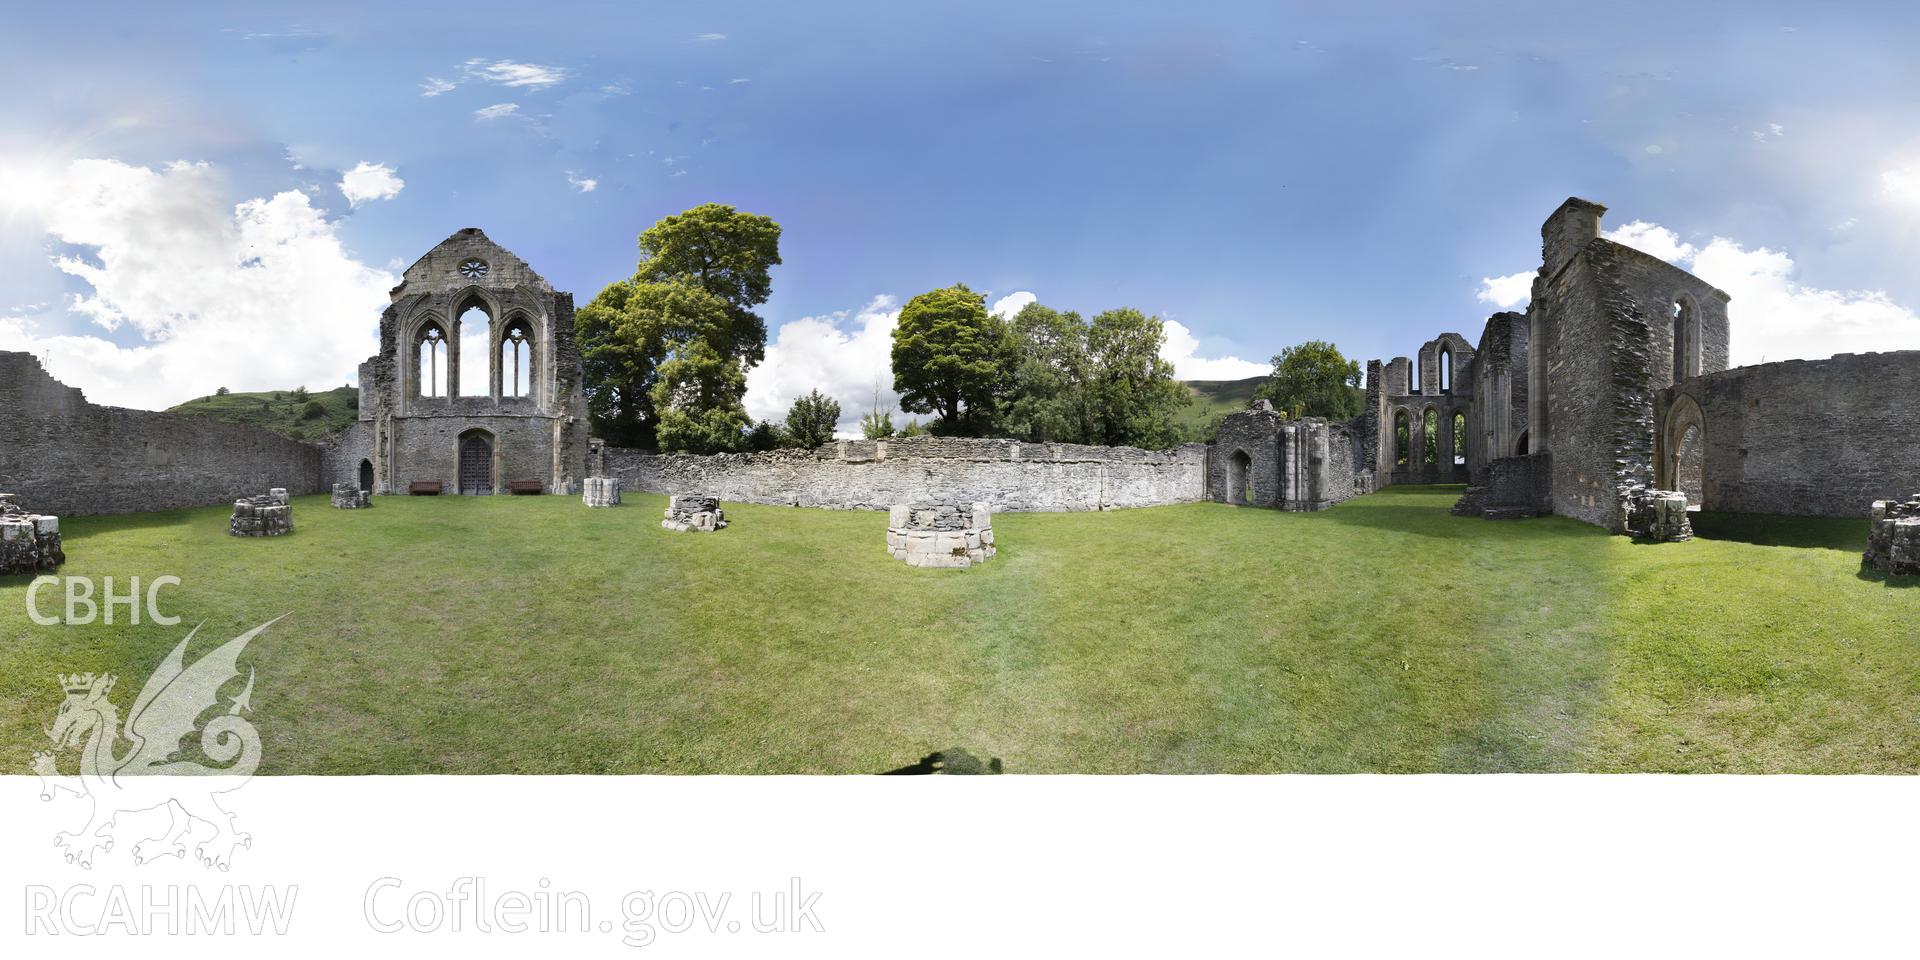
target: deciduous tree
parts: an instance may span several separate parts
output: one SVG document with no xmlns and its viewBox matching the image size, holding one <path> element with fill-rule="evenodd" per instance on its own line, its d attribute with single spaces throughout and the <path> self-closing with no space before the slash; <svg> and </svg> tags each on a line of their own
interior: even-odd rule
<svg viewBox="0 0 1920 960">
<path fill-rule="evenodd" d="M 987 312 L 983 296 L 960 284 L 917 295 L 903 307 L 893 337 L 891 357 L 895 390 L 901 394 L 901 407 L 908 412 L 935 414 L 934 432 L 952 435 L 977 435 L 990 427 L 996 396 L 1003 384 L 1008 347 L 1004 323 Z"/>
</svg>

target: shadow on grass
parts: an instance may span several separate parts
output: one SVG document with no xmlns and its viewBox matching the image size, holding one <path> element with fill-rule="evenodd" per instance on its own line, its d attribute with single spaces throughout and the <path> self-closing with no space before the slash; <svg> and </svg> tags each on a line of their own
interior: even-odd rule
<svg viewBox="0 0 1920 960">
<path fill-rule="evenodd" d="M 1002 761 L 996 757 L 983 762 L 963 748 L 954 748 L 946 751 L 938 751 L 927 755 L 914 764 L 886 771 L 882 775 L 929 775 L 936 774 L 959 775 L 998 775 L 1004 772 Z"/>
<path fill-rule="evenodd" d="M 1517 542 L 1559 540 L 1577 536 L 1609 537 L 1603 529 L 1565 518 L 1551 517 L 1503 520 L 1455 516 L 1449 510 L 1466 489 L 1464 485 L 1395 485 L 1338 504 L 1328 511 L 1308 515 L 1337 523 L 1408 535 L 1460 541 L 1486 541 Z"/>
<path fill-rule="evenodd" d="M 1899 589 L 1920 587 L 1920 576 L 1900 575 L 1893 575 L 1868 567 L 1864 563 L 1856 576 L 1859 580 L 1882 583 L 1886 587 Z"/>
<path fill-rule="evenodd" d="M 1702 539 L 1738 542 L 1761 546 L 1779 546 L 1837 550 L 1858 553 L 1864 550 L 1869 525 L 1865 518 L 1802 517 L 1760 514 L 1745 514 L 1702 511 L 1691 515 L 1690 520 L 1695 536 Z"/>
</svg>

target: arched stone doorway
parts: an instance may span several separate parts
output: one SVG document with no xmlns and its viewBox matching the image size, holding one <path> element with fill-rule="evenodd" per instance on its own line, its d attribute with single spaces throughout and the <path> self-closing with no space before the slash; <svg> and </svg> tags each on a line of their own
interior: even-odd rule
<svg viewBox="0 0 1920 960">
<path fill-rule="evenodd" d="M 1251 458 L 1245 451 L 1236 449 L 1228 458 L 1227 501 L 1231 504 L 1244 505 L 1251 502 Z"/>
<path fill-rule="evenodd" d="M 374 482 L 374 468 L 369 459 L 362 459 L 359 470 L 359 489 L 363 491 L 372 491 Z"/>
<path fill-rule="evenodd" d="M 471 431 L 462 435 L 459 444 L 459 492 L 463 495 L 491 495 L 494 491 L 493 463 L 494 457 L 494 447 L 491 436 L 483 431 Z"/>
<path fill-rule="evenodd" d="M 1662 488 L 1685 493 L 1689 510 L 1700 510 L 1705 506 L 1705 427 L 1703 413 L 1691 396 L 1679 396 L 1669 411 L 1661 437 L 1660 460 L 1656 480 Z"/>
</svg>

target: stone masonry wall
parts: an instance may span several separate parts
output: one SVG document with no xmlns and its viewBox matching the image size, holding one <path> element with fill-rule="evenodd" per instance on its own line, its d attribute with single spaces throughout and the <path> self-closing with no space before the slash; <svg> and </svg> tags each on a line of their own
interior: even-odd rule
<svg viewBox="0 0 1920 960">
<path fill-rule="evenodd" d="M 1205 445 L 1191 444 L 1165 451 L 968 438 L 918 437 L 883 441 L 837 441 L 816 449 L 716 455 L 660 454 L 614 447 L 604 449 L 605 474 L 620 478 L 624 490 L 665 493 L 699 489 L 724 501 L 886 511 L 893 504 L 945 499 L 985 500 L 997 510 L 1047 512 L 1087 511 L 1190 502 L 1204 499 Z"/>
<path fill-rule="evenodd" d="M 1891 500 L 1913 491 L 1920 450 L 1920 350 L 1864 354 L 1844 354 L 1822 360 L 1794 360 L 1726 370 L 1685 381 L 1666 394 L 1663 415 L 1679 395 L 1693 398 L 1703 415 L 1705 507 L 1717 511 L 1826 516 L 1864 516 L 1874 500 Z"/>
<path fill-rule="evenodd" d="M 261 429 L 197 416 L 101 406 L 86 401 L 80 389 L 68 387 L 48 375 L 31 353 L 0 351 L 0 492 L 17 494 L 20 502 L 42 512 L 62 516 L 123 513 L 231 503 L 238 496 L 280 486 L 299 496 L 324 491 L 320 448 Z"/>
</svg>

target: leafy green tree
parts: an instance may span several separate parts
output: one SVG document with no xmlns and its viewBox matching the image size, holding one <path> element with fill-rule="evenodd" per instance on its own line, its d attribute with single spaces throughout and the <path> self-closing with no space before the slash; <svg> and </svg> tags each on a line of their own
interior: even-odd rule
<svg viewBox="0 0 1920 960">
<path fill-rule="evenodd" d="M 840 404 L 832 398 L 823 395 L 815 388 L 804 396 L 796 398 L 787 415 L 785 422 L 789 445 L 810 449 L 832 441 L 841 412 Z"/>
<path fill-rule="evenodd" d="M 878 401 L 878 389 L 876 384 L 873 403 L 869 413 L 862 417 L 862 434 L 865 439 L 872 440 L 891 438 L 895 431 L 892 421 L 892 409 L 882 410 Z"/>
<path fill-rule="evenodd" d="M 660 450 L 675 452 L 712 453 L 737 451 L 743 447 L 751 422 L 741 401 L 745 391 L 745 371 L 738 360 L 721 356 L 704 337 L 679 344 L 659 367 L 659 378 L 651 392 L 659 420 L 657 435 Z"/>
<path fill-rule="evenodd" d="M 747 425 L 740 403 L 745 371 L 765 358 L 765 322 L 751 310 L 771 295 L 770 268 L 779 264 L 779 225 L 770 219 L 718 204 L 706 204 L 663 219 L 637 237 L 641 258 L 634 278 L 611 284 L 575 315 L 575 335 L 581 349 L 591 422 L 597 435 L 616 445 L 669 449 L 738 448 L 745 437 L 726 438 L 727 424 Z M 669 364 L 675 362 L 672 387 L 661 392 Z M 695 350 L 695 339 L 704 342 L 705 350 Z"/>
<path fill-rule="evenodd" d="M 303 385 L 295 388 L 292 392 L 292 398 L 295 403 L 304 403 L 308 401 L 309 397 L 309 392 Z"/>
<path fill-rule="evenodd" d="M 1273 371 L 1267 381 L 1256 388 L 1255 398 L 1268 400 L 1278 409 L 1293 417 L 1322 417 L 1332 420 L 1348 420 L 1360 415 L 1365 395 L 1361 389 L 1361 368 L 1357 361 L 1347 359 L 1331 342 L 1309 341 L 1283 350 L 1281 354 L 1273 358 Z"/>
<path fill-rule="evenodd" d="M 960 284 L 917 295 L 903 307 L 893 337 L 891 357 L 895 388 L 901 395 L 901 407 L 908 412 L 935 414 L 934 432 L 952 435 L 980 434 L 989 428 L 1008 350 L 1004 323 L 986 310 L 984 296 Z"/>
<path fill-rule="evenodd" d="M 1088 324 L 1075 312 L 1060 312 L 1037 302 L 1025 305 L 1009 322 L 1014 361 L 1009 394 L 1003 406 L 1002 425 L 1015 438 L 1037 442 L 1088 443 L 1091 410 L 1088 401 Z"/>
<path fill-rule="evenodd" d="M 301 410 L 301 420 L 313 420 L 322 419 L 327 416 L 327 410 L 324 404 L 318 400 L 309 400 Z"/>
<path fill-rule="evenodd" d="M 779 448 L 787 444 L 785 432 L 779 424 L 764 420 L 756 423 L 748 433 L 745 444 L 747 450 L 755 452 L 764 452 Z"/>
<path fill-rule="evenodd" d="M 906 425 L 899 430 L 898 437 L 907 438 L 926 435 L 928 431 L 917 419 L 910 419 Z"/>
<path fill-rule="evenodd" d="M 724 301 L 696 285 L 681 283 L 632 283 L 615 320 L 611 337 L 592 346 L 606 349 L 612 357 L 632 360 L 634 377 L 650 376 L 647 394 L 656 444 L 661 450 L 706 453 L 739 450 L 751 423 L 744 410 L 745 362 L 715 347 L 732 321 Z"/>
<path fill-rule="evenodd" d="M 765 359 L 766 323 L 750 309 L 768 300 L 771 290 L 770 268 L 782 263 L 778 249 L 782 227 L 769 217 L 742 212 L 729 205 L 708 203 L 662 219 L 638 237 L 641 259 L 634 279 L 639 282 L 690 282 L 723 301 L 730 321 L 712 333 L 712 345 L 720 354 L 740 359 L 748 369 Z"/>
<path fill-rule="evenodd" d="M 1424 458 L 1423 463 L 1431 465 L 1438 463 L 1438 417 L 1436 411 L 1430 408 L 1424 414 Z"/>
<path fill-rule="evenodd" d="M 1094 317 L 1087 330 L 1088 377 L 1088 400 L 1094 419 L 1093 442 L 1154 448 L 1170 446 L 1179 435 L 1173 415 L 1191 401 L 1187 389 L 1174 379 L 1172 365 L 1159 355 L 1164 339 L 1163 321 L 1131 307 L 1106 311 Z"/>
<path fill-rule="evenodd" d="M 229 388 L 222 386 L 216 389 L 215 394 L 217 396 L 227 396 L 230 392 Z"/>
<path fill-rule="evenodd" d="M 615 446 L 656 448 L 658 421 L 651 392 L 658 379 L 658 366 L 666 355 L 673 300 L 671 286 L 626 280 L 610 284 L 575 314 L 575 337 L 581 353 L 590 420 L 594 433 Z"/>
</svg>

